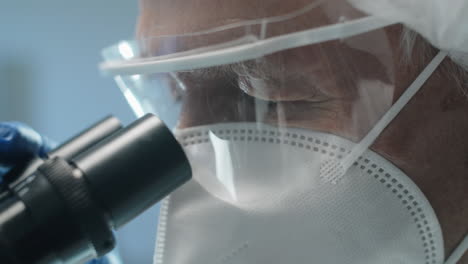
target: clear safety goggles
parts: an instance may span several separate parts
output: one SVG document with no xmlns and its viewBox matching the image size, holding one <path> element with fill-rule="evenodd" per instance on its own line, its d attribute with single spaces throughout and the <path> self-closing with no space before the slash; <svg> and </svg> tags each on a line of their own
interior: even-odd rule
<svg viewBox="0 0 468 264">
<path fill-rule="evenodd" d="M 101 64 L 101 71 L 114 76 L 119 86 L 135 113 L 139 116 L 149 112 L 158 115 L 171 129 L 181 129 L 211 124 L 245 122 L 272 125 L 278 127 L 303 128 L 334 134 L 360 143 L 344 162 L 344 170 L 376 140 L 378 136 L 421 87 L 445 56 L 440 53 L 414 83 L 403 83 L 396 79 L 398 63 L 387 29 L 396 23 L 365 14 L 354 8 L 344 0 L 329 1 L 314 1 L 300 10 L 279 16 L 232 23 L 198 32 L 175 35 L 152 36 L 134 41 L 123 41 L 103 51 L 106 62 Z"/>
</svg>

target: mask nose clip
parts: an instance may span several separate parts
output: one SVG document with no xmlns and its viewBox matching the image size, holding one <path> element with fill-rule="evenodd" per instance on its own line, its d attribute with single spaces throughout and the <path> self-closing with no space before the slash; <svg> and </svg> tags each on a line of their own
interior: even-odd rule
<svg viewBox="0 0 468 264">
<path fill-rule="evenodd" d="M 342 163 L 338 160 L 336 159 L 328 159 L 323 162 L 321 162 L 320 167 L 320 178 L 327 182 L 328 182 L 335 185 L 339 183 L 344 177 L 346 172 L 346 170 Z"/>
</svg>

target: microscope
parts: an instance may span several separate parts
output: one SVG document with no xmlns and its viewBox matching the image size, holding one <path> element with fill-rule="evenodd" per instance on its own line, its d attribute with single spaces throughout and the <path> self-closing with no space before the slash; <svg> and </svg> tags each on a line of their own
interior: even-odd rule
<svg viewBox="0 0 468 264">
<path fill-rule="evenodd" d="M 94 258 L 104 256 L 116 246 L 113 231 L 117 230 L 172 192 L 191 178 L 191 168 L 183 150 L 171 132 L 156 116 L 148 114 L 127 127 L 123 128 L 119 120 L 113 117 L 106 118 L 48 153 L 46 158 L 36 157 L 13 168 L 6 174 L 0 188 L 0 261 L 6 264 L 38 264 L 83 263 Z"/>
</svg>

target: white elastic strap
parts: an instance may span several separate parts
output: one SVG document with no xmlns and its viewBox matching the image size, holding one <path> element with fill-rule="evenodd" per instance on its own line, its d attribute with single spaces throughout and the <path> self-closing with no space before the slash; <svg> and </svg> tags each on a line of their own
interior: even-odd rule
<svg viewBox="0 0 468 264">
<path fill-rule="evenodd" d="M 370 16 L 351 21 L 293 33 L 258 41 L 251 43 L 219 50 L 215 50 L 202 53 L 179 57 L 174 57 L 166 59 L 161 59 L 155 58 L 150 60 L 114 61 L 105 62 L 100 65 L 100 69 L 104 72 L 114 75 L 129 75 L 181 71 L 230 64 L 253 59 L 284 50 L 334 40 L 346 38 L 361 34 L 395 24 L 398 22 L 383 20 L 380 18 Z"/>
<path fill-rule="evenodd" d="M 401 96 L 397 101 L 386 113 L 373 128 L 353 149 L 340 163 L 341 168 L 343 172 L 346 172 L 352 165 L 375 141 L 383 131 L 394 119 L 420 89 L 447 56 L 447 52 L 441 51 L 428 65 L 405 92 Z"/>
<path fill-rule="evenodd" d="M 207 47 L 195 48 L 191 50 L 185 51 L 180 52 L 172 54 L 158 56 L 157 58 L 159 61 L 163 61 L 168 60 L 173 58 L 188 57 L 192 55 L 202 54 L 208 52 L 215 50 L 220 50 L 227 49 L 231 47 L 239 46 L 251 43 L 258 41 L 257 37 L 253 35 L 247 35 L 240 38 L 230 41 L 219 44 L 215 44 Z M 154 58 L 139 59 L 140 62 L 147 61 L 154 61 Z M 124 43 L 126 42 L 121 42 Z"/>
<path fill-rule="evenodd" d="M 463 256 L 468 250 L 468 236 L 467 234 L 465 238 L 461 243 L 455 250 L 445 263 L 446 264 L 456 264 Z"/>
</svg>

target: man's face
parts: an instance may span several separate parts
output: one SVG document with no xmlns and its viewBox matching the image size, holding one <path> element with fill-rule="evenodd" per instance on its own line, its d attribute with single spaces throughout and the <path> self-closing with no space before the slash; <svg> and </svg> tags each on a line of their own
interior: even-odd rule
<svg viewBox="0 0 468 264">
<path fill-rule="evenodd" d="M 343 41 L 330 41 L 326 43 L 283 51 L 254 60 L 211 69 L 196 70 L 189 73 L 176 73 L 188 88 L 183 99 L 183 111 L 180 118 L 180 128 L 223 122 L 260 122 L 284 126 L 310 129 L 332 133 L 356 140 L 362 138 L 389 107 L 393 104 L 395 90 L 392 70 L 386 67 L 393 64 L 387 33 L 382 30 Z M 298 10 L 312 3 L 304 0 L 286 1 L 249 1 L 243 0 L 232 2 L 207 0 L 203 1 L 166 1 L 144 0 L 142 4 L 142 14 L 139 22 L 138 39 L 153 38 L 145 43 L 151 48 L 145 52 L 156 53 L 159 40 L 154 36 L 175 35 L 197 32 L 236 22 L 281 15 Z M 363 15 L 351 7 L 338 1 L 330 1 L 310 11 L 306 14 L 290 21 L 268 25 L 267 36 L 277 36 L 298 31 L 337 23 L 343 18 L 341 14 L 346 14 L 346 19 L 352 19 Z M 232 31 L 225 34 L 214 34 L 219 42 L 231 40 Z M 372 50 L 372 54 L 365 51 L 370 40 L 374 40 L 371 45 L 380 46 Z M 188 39 L 186 44 L 181 39 L 177 45 L 184 46 L 193 45 L 194 39 Z M 258 109 L 268 109 L 259 116 Z M 376 58 L 375 54 L 379 54 L 381 58 Z"/>
<path fill-rule="evenodd" d="M 189 127 L 224 122 L 262 122 L 275 125 L 309 129 L 331 133 L 356 141 L 361 139 L 393 104 L 424 68 L 431 58 L 427 58 L 419 65 L 402 65 L 400 46 L 401 28 L 396 26 L 362 35 L 348 40 L 334 41 L 283 51 L 255 60 L 222 68 L 196 70 L 189 73 L 176 73 L 187 86 L 184 96 L 179 128 Z M 444 233 L 446 250 L 450 252 L 468 230 L 462 219 L 468 219 L 468 200 L 465 193 L 468 188 L 466 153 L 468 143 L 464 136 L 468 131 L 468 122 L 458 122 L 466 119 L 468 104 L 455 88 L 453 80 L 436 73 L 410 103 L 382 134 L 372 148 L 404 171 L 423 191 L 436 211 Z M 281 15 L 297 10 L 311 3 L 311 0 L 241 0 L 231 1 L 209 0 L 142 0 L 137 35 L 141 39 L 166 35 L 174 35 L 196 32 L 236 22 Z M 274 35 L 338 23 L 341 18 L 335 14 L 348 14 L 350 19 L 361 15 L 342 1 L 325 1 L 324 8 L 313 9 L 305 16 L 285 25 L 270 25 L 268 33 Z M 229 39 L 229 35 L 218 34 L 219 38 Z"/>
</svg>

